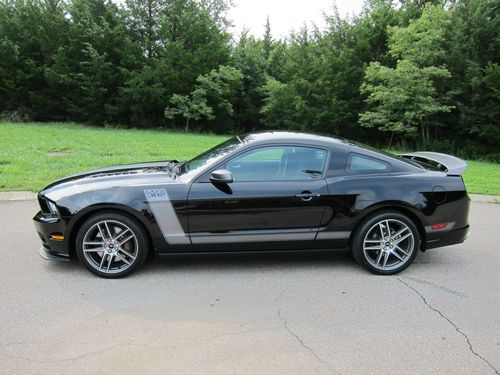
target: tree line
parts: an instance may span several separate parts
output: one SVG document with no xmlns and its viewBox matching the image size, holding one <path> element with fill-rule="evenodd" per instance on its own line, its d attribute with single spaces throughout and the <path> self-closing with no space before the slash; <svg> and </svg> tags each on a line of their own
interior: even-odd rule
<svg viewBox="0 0 500 375">
<path fill-rule="evenodd" d="M 303 25 L 284 39 L 273 38 L 271 23 L 267 19 L 264 36 L 256 37 L 245 31 L 238 35 L 230 35 L 227 14 L 231 0 L 126 0 L 122 4 L 106 0 L 0 0 L 0 113 L 3 118 L 42 121 L 77 121 L 99 126 L 108 125 L 142 128 L 170 128 L 219 133 L 230 133 L 269 129 L 289 129 L 326 133 L 386 146 L 395 141 L 404 147 L 427 147 L 471 157 L 485 157 L 499 161 L 500 123 L 500 0 L 367 0 L 360 15 L 342 19 L 334 7 L 325 11 L 326 27 L 323 31 L 313 25 Z"/>
</svg>

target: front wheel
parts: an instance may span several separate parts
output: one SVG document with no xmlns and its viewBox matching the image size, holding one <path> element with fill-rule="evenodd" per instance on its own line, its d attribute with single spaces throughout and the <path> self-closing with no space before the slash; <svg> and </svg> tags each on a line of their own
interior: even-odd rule
<svg viewBox="0 0 500 375">
<path fill-rule="evenodd" d="M 97 275 L 108 278 L 115 278 L 122 277 L 130 273 L 139 267 L 143 263 L 146 258 L 148 250 L 148 242 L 142 228 L 135 220 L 128 216 L 123 214 L 112 212 L 96 214 L 91 217 L 83 224 L 78 233 L 76 240 L 76 250 L 78 257 L 88 270 Z"/>
<path fill-rule="evenodd" d="M 398 273 L 408 267 L 414 260 L 417 254 L 420 244 L 420 238 L 418 230 L 412 220 L 402 214 L 395 212 L 382 212 L 371 217 L 362 222 L 354 234 L 352 245 L 352 253 L 357 262 L 372 272 L 377 274 L 390 275 Z"/>
</svg>

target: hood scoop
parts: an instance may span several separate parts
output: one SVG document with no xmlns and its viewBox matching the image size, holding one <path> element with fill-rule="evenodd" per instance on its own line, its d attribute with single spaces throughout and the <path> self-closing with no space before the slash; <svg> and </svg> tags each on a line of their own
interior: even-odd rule
<svg viewBox="0 0 500 375">
<path fill-rule="evenodd" d="M 139 171 L 137 170 L 127 170 L 129 171 L 111 172 L 103 173 L 99 173 L 91 175 L 86 176 L 85 178 L 88 179 L 95 179 L 105 177 L 113 177 L 117 176 L 134 175 L 139 173 Z"/>
</svg>

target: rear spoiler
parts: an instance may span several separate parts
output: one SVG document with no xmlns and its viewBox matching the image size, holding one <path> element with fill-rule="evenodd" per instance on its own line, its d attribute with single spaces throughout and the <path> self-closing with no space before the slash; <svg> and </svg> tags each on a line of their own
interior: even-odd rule
<svg viewBox="0 0 500 375">
<path fill-rule="evenodd" d="M 463 160 L 453 156 L 441 153 L 431 152 L 423 151 L 425 152 L 418 152 L 402 154 L 400 156 L 407 159 L 414 160 L 418 162 L 426 163 L 431 165 L 450 175 L 460 175 L 464 172 L 467 167 L 467 163 Z"/>
</svg>

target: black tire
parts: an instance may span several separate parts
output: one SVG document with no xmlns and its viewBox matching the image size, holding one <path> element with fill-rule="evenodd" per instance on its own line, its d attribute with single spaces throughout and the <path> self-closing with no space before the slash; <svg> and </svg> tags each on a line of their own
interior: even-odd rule
<svg viewBox="0 0 500 375">
<path fill-rule="evenodd" d="M 414 222 L 406 216 L 398 212 L 392 211 L 381 211 L 363 220 L 356 229 L 353 235 L 351 243 L 351 251 L 353 256 L 358 263 L 373 273 L 381 275 L 391 275 L 396 274 L 407 268 L 414 260 L 420 248 L 420 237 L 419 232 Z M 391 235 L 383 237 L 381 233 L 387 234 L 387 230 L 383 230 L 389 225 L 389 232 L 396 234 L 401 231 L 406 227 L 407 229 L 396 239 Z M 411 236 L 404 238 L 401 242 L 395 243 L 405 236 L 411 231 Z M 386 267 L 382 267 L 384 259 L 387 255 L 387 263 Z M 395 263 L 390 265 L 389 259 Z M 405 246 L 404 250 L 398 245 Z M 384 238 L 389 238 L 389 240 L 381 240 Z M 380 246 L 380 250 L 375 249 Z M 382 222 L 382 228 L 379 227 Z M 378 232 L 379 239 L 376 232 Z"/>
<path fill-rule="evenodd" d="M 102 212 L 88 218 L 81 227 L 78 232 L 76 239 L 76 252 L 79 259 L 89 271 L 101 277 L 108 278 L 118 278 L 123 277 L 131 273 L 140 267 L 144 262 L 149 251 L 149 242 L 142 226 L 131 216 L 117 212 Z M 136 236 L 119 246 L 122 241 L 132 236 Z M 89 240 L 93 235 L 95 243 L 90 244 Z M 97 251 L 102 248 L 104 251 Z"/>
</svg>

